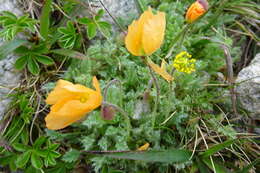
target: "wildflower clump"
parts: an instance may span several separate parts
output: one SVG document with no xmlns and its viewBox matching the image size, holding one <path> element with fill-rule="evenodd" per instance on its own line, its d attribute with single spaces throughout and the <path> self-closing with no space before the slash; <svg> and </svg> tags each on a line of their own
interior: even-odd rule
<svg viewBox="0 0 260 173">
<path fill-rule="evenodd" d="M 173 67 L 180 72 L 183 72 L 189 74 L 195 71 L 195 64 L 196 60 L 191 58 L 193 56 L 191 55 L 185 51 L 183 51 L 181 52 L 177 55 L 176 56 L 173 62 Z"/>
</svg>

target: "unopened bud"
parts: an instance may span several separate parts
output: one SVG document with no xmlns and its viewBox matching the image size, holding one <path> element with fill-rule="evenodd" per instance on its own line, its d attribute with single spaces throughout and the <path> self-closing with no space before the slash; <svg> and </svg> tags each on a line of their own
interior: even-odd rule
<svg viewBox="0 0 260 173">
<path fill-rule="evenodd" d="M 106 120 L 113 120 L 115 113 L 115 109 L 111 106 L 104 106 L 101 111 L 102 111 L 101 114 L 103 119 Z"/>
</svg>

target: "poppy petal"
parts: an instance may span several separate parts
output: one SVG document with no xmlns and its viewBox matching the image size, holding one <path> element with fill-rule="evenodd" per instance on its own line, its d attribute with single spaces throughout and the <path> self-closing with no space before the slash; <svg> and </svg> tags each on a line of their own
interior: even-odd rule
<svg viewBox="0 0 260 173">
<path fill-rule="evenodd" d="M 162 43 L 164 38 L 165 26 L 166 26 L 165 13 L 161 12 L 158 12 L 158 14 L 154 15 L 152 19 L 150 19 L 144 24 L 143 28 L 142 43 L 144 51 L 146 55 L 150 55 L 154 52 L 160 47 Z"/>
<path fill-rule="evenodd" d="M 98 81 L 96 77 L 97 76 L 94 76 L 92 82 L 93 85 L 97 92 L 101 92 L 100 86 Z"/>
<path fill-rule="evenodd" d="M 47 104 L 54 104 L 58 101 L 62 99 L 67 97 L 71 97 L 73 96 L 72 93 L 67 92 L 63 87 L 68 86 L 74 85 L 72 83 L 64 80 L 59 80 L 56 85 L 56 86 L 53 91 L 52 91 L 49 93 L 47 98 L 46 101 Z"/>
<path fill-rule="evenodd" d="M 129 52 L 136 56 L 141 56 L 142 54 L 142 50 L 141 52 L 142 45 L 141 40 L 142 32 L 139 28 L 138 26 L 138 22 L 137 21 L 133 21 L 131 25 L 128 26 L 128 33 L 125 39 L 126 48 L 127 48 Z"/>
<path fill-rule="evenodd" d="M 73 101 L 68 101 L 57 110 L 57 106 L 56 103 L 54 106 L 56 106 L 55 108 L 51 108 L 52 110 L 45 118 L 47 128 L 54 130 L 56 130 L 64 128 L 77 121 L 84 117 L 87 113 L 91 112 L 93 107 L 92 105 L 88 105 L 80 102 L 81 101 L 75 100 L 71 100 Z"/>
<path fill-rule="evenodd" d="M 154 71 L 161 76 L 166 80 L 168 81 L 168 82 L 173 80 L 173 77 L 165 70 L 161 68 L 150 59 L 148 58 L 147 64 L 148 62 L 148 64 L 152 69 Z"/>
</svg>

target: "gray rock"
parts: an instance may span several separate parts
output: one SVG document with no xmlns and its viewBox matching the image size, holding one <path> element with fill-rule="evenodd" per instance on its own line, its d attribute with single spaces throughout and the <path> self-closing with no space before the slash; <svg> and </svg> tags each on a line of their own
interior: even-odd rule
<svg viewBox="0 0 260 173">
<path fill-rule="evenodd" d="M 12 89 L 18 85 L 19 85 L 20 79 L 20 73 L 14 69 L 13 65 L 15 61 L 16 58 L 17 57 L 11 54 L 4 59 L 0 61 L 0 119 L 4 114 L 10 102 L 10 98 L 7 98 L 8 93 L 10 93 Z M 13 0 L 0 0 L 0 12 L 3 11 L 10 11 L 16 14 L 17 15 L 21 15 L 22 11 L 19 7 L 17 1 Z M 0 46 L 3 42 L 3 40 L 0 40 Z"/>
<path fill-rule="evenodd" d="M 137 9 L 134 0 L 104 0 L 102 1 L 105 6 L 110 12 L 112 14 L 116 16 L 114 17 L 119 17 L 126 18 L 128 17 L 130 13 L 137 13 Z"/>
<path fill-rule="evenodd" d="M 0 0 L 0 12 L 3 11 L 9 11 L 16 14 L 17 15 L 22 15 L 23 12 L 22 11 L 18 4 L 18 1 L 16 0 Z"/>
<path fill-rule="evenodd" d="M 130 19 L 138 16 L 138 11 L 135 2 L 135 0 L 101 0 L 106 8 L 113 16 L 115 18 L 118 20 L 120 18 L 124 20 L 131 20 L 133 19 Z M 111 17 L 108 13 L 105 13 L 104 18 L 105 20 L 110 22 L 112 25 L 114 29 L 115 25 L 117 27 Z M 95 1 L 94 0 L 93 5 L 98 7 L 96 10 L 96 11 L 101 8 L 103 8 L 100 2 L 99 1 Z"/>
<path fill-rule="evenodd" d="M 244 108 L 245 109 L 250 112 L 252 117 L 256 119 L 260 119 L 260 53 L 258 53 L 254 59 L 252 61 L 249 66 L 248 66 L 240 71 L 236 80 L 237 87 L 236 88 L 236 92 L 238 93 L 238 97 L 241 103 Z"/>
</svg>

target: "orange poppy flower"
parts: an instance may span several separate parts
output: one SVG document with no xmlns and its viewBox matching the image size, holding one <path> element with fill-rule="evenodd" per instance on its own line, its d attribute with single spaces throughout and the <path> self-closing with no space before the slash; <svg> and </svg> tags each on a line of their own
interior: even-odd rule
<svg viewBox="0 0 260 173">
<path fill-rule="evenodd" d="M 198 0 L 192 4 L 189 8 L 186 13 L 186 19 L 188 23 L 191 23 L 195 21 L 196 20 L 205 13 L 208 9 L 208 4 L 207 0 Z"/>
<path fill-rule="evenodd" d="M 127 48 L 129 52 L 136 56 L 139 56 L 150 55 L 158 49 L 161 45 L 163 41 L 164 37 L 166 23 L 165 14 L 164 12 L 158 12 L 154 15 L 151 8 L 150 8 L 142 14 L 138 20 L 134 20 L 130 26 L 129 24 L 127 35 L 125 39 L 126 48 Z"/>
<path fill-rule="evenodd" d="M 86 87 L 82 85 L 76 84 L 63 80 L 59 80 L 56 85 L 54 89 L 48 96 L 46 100 L 46 104 L 52 104 L 50 113 L 45 117 L 45 120 L 47 128 L 52 130 L 56 130 L 64 128 L 77 121 L 84 117 L 88 113 L 100 106 L 102 102 L 102 97 L 100 87 L 97 79 L 93 76 L 93 85 L 95 90 Z"/>
</svg>

